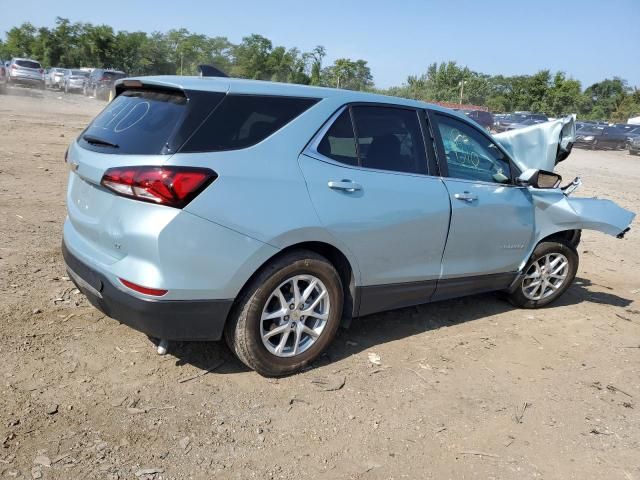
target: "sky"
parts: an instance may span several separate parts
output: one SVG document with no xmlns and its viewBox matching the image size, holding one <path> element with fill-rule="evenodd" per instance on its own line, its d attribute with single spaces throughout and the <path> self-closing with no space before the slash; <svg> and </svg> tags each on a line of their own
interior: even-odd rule
<svg viewBox="0 0 640 480">
<path fill-rule="evenodd" d="M 321 44 L 327 49 L 326 65 L 341 57 L 368 60 L 377 87 L 384 88 L 404 83 L 408 75 L 421 75 L 430 63 L 453 60 L 476 71 L 491 74 L 532 74 L 539 70 L 564 71 L 568 76 L 581 81 L 583 88 L 603 79 L 618 76 L 628 80 L 630 85 L 640 88 L 640 0 L 389 0 L 327 0 L 311 2 L 303 0 L 228 0 L 224 1 L 168 0 L 111 0 L 104 2 L 69 0 L 0 0 L 0 35 L 14 26 L 28 21 L 37 26 L 53 26 L 57 16 L 77 21 L 111 25 L 115 30 L 151 32 L 182 28 L 211 36 L 225 36 L 235 44 L 251 33 L 263 34 L 275 44 L 309 50 Z"/>
</svg>

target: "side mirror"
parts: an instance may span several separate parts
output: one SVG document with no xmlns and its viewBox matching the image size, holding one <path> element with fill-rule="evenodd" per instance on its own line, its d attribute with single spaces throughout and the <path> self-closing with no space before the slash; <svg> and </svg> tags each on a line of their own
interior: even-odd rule
<svg viewBox="0 0 640 480">
<path fill-rule="evenodd" d="M 528 169 L 519 176 L 516 180 L 519 185 L 528 186 L 540 189 L 549 189 L 558 188 L 563 178 L 558 174 L 544 170 L 532 169 Z"/>
</svg>

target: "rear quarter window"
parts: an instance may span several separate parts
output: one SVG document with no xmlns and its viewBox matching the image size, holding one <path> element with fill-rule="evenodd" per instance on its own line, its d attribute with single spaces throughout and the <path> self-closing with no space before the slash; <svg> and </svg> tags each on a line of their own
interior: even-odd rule
<svg viewBox="0 0 640 480">
<path fill-rule="evenodd" d="M 238 95 L 228 94 L 180 150 L 185 153 L 221 151 L 242 149 L 257 144 L 286 125 L 317 102 L 319 99 L 276 96 L 246 95 Z"/>
</svg>

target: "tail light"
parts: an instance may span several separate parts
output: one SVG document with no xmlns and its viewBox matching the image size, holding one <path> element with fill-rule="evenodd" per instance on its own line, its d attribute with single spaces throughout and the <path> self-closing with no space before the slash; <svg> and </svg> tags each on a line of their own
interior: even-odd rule
<svg viewBox="0 0 640 480">
<path fill-rule="evenodd" d="M 18 68 L 16 64 L 12 64 L 11 67 L 12 69 L 16 69 Z"/>
<path fill-rule="evenodd" d="M 143 166 L 141 167 L 120 167 L 108 169 L 104 174 L 101 181 L 103 186 L 119 195 L 134 199 L 179 208 L 183 208 L 212 182 L 217 178 L 217 174 L 210 169 L 185 167 L 157 167 Z"/>
</svg>

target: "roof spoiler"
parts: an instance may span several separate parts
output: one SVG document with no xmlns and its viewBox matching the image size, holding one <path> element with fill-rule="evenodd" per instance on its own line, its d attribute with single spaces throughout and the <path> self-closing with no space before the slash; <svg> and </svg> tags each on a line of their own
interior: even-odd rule
<svg viewBox="0 0 640 480">
<path fill-rule="evenodd" d="M 211 65 L 203 64 L 197 66 L 201 77 L 221 77 L 228 78 L 227 74 L 221 70 Z"/>
</svg>

